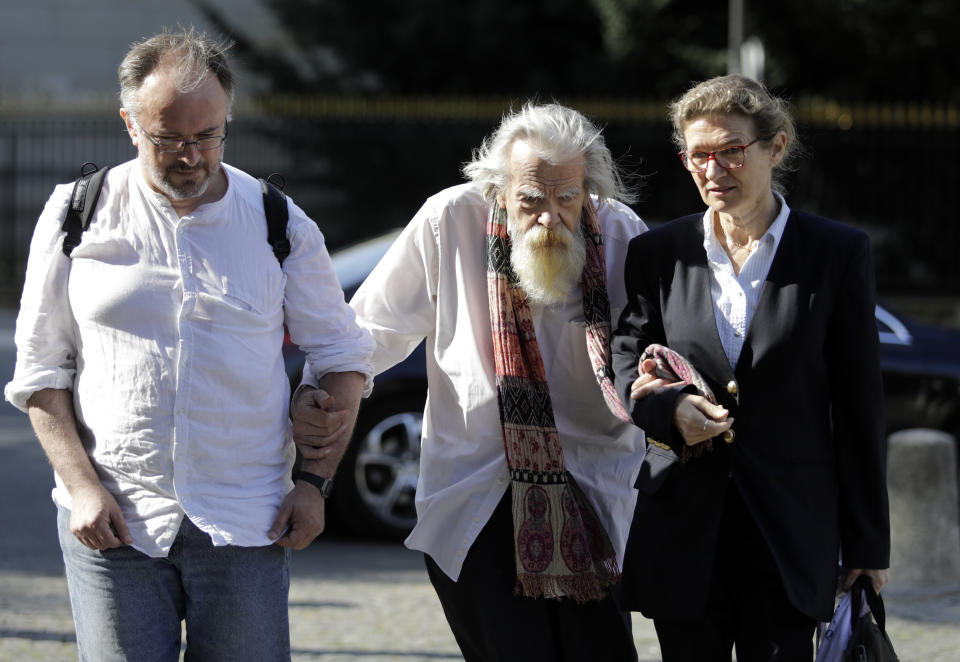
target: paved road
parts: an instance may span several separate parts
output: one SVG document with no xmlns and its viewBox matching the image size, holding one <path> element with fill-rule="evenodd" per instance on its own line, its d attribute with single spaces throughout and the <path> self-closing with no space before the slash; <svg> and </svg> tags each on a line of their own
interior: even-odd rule
<svg viewBox="0 0 960 662">
<path fill-rule="evenodd" d="M 421 556 L 397 544 L 366 542 L 335 537 L 322 537 L 308 549 L 293 555 L 290 613 L 294 662 L 426 662 L 462 659 L 444 621 L 440 607 L 425 574 Z M 55 530 L 55 511 L 49 496 L 53 478 L 22 414 L 5 403 L 0 404 L 0 635 L 0 662 L 42 661 L 65 662 L 77 659 L 70 609 Z M 888 615 L 888 628 L 903 662 L 957 662 L 960 658 L 960 585 L 923 588 L 899 586 L 895 582 L 884 592 Z M 13 370 L 12 313 L 0 311 L 0 380 L 5 384 Z M 651 623 L 635 615 L 634 632 L 641 662 L 651 662 L 661 659 Z"/>
</svg>

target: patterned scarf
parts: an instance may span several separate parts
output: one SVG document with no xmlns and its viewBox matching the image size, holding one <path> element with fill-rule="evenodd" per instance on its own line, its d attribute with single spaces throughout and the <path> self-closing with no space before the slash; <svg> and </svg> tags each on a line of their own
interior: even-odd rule
<svg viewBox="0 0 960 662">
<path fill-rule="evenodd" d="M 603 588 L 620 578 L 615 553 L 607 533 L 580 487 L 566 470 L 542 360 L 535 335 L 529 302 L 510 265 L 511 242 L 507 232 L 507 213 L 494 203 L 487 226 L 487 279 L 501 424 L 507 462 L 510 470 L 517 573 L 517 592 L 529 597 L 570 598 L 580 602 L 603 598 Z M 610 409 L 622 420 L 629 420 L 614 388 L 609 358 L 610 313 L 605 281 L 605 261 L 599 224 L 593 204 L 588 198 L 580 221 L 586 247 L 586 260 L 582 278 L 583 304 L 588 351 L 595 374 Z"/>
<path fill-rule="evenodd" d="M 665 346 L 658 344 L 651 344 L 646 347 L 639 360 L 641 364 L 648 359 L 653 359 L 657 364 L 656 372 L 659 377 L 665 378 L 672 382 L 683 382 L 687 384 L 693 384 L 697 389 L 698 393 L 713 404 L 717 404 L 717 399 L 709 386 L 701 375 L 685 357 Z M 691 446 L 683 445 L 681 457 L 683 463 L 700 456 L 705 452 L 713 450 L 712 439 Z"/>
</svg>

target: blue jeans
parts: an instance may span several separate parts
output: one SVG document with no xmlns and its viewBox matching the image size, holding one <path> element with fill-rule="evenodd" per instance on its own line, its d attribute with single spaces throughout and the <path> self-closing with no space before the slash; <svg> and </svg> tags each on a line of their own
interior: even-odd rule
<svg viewBox="0 0 960 662">
<path fill-rule="evenodd" d="M 178 662 L 181 645 L 181 621 L 185 621 L 187 640 L 184 662 L 269 662 L 290 660 L 288 608 L 289 570 L 289 550 L 275 545 L 264 547 L 213 546 L 211 539 L 185 517 L 167 558 L 152 558 L 128 546 L 98 552 L 81 544 L 69 530 L 70 511 L 59 508 L 58 526 L 81 662 Z"/>
</svg>

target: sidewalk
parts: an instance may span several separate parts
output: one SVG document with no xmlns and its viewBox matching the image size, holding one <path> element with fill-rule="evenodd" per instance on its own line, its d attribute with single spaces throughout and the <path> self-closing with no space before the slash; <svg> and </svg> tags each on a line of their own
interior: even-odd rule
<svg viewBox="0 0 960 662">
<path fill-rule="evenodd" d="M 293 554 L 290 602 L 291 636 L 294 662 L 431 662 L 462 659 L 428 580 L 421 555 L 394 543 L 365 542 L 324 536 L 304 551 Z M 49 496 L 53 477 L 24 415 L 4 403 L 0 405 L 0 545 L 0 662 L 71 662 L 77 659 L 73 625 L 56 535 L 55 511 Z M 884 591 L 889 632 L 902 662 L 957 662 L 960 658 L 960 585 L 919 588 L 898 585 L 894 568 L 891 583 Z M 652 623 L 634 614 L 634 634 L 640 662 L 654 662 L 661 659 Z M 5 383 L 12 372 L 12 312 L 0 309 L 0 375 Z"/>
<path fill-rule="evenodd" d="M 294 556 L 290 602 L 291 633 L 294 662 L 430 662 L 462 659 L 444 620 L 438 602 L 424 572 L 419 555 L 394 545 L 327 539 Z M 0 572 L 0 661 L 41 660 L 45 662 L 69 662 L 77 659 L 65 582 L 61 574 Z M 893 586 L 884 591 L 890 635 L 903 662 L 956 662 L 960 657 L 960 585 L 930 591 Z M 641 662 L 654 662 L 660 659 L 653 624 L 635 614 L 634 633 Z"/>
</svg>

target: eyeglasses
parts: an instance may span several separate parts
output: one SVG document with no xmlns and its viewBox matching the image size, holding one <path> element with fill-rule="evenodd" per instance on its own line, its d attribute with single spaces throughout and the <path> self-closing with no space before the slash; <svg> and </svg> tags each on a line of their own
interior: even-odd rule
<svg viewBox="0 0 960 662">
<path fill-rule="evenodd" d="M 745 163 L 745 149 L 755 143 L 766 138 L 758 137 L 746 144 L 730 146 L 714 151 L 682 151 L 678 154 L 685 168 L 692 173 L 702 173 L 706 170 L 711 159 L 715 160 L 718 165 L 726 169 L 734 169 L 742 167 Z"/>
<path fill-rule="evenodd" d="M 224 135 L 210 136 L 191 141 L 186 141 L 179 138 L 156 138 L 152 136 L 147 132 L 137 123 L 139 130 L 157 149 L 161 153 L 179 153 L 186 149 L 188 145 L 195 145 L 199 151 L 208 151 L 216 149 L 223 145 L 226 139 L 228 130 L 228 125 L 224 124 Z"/>
</svg>

